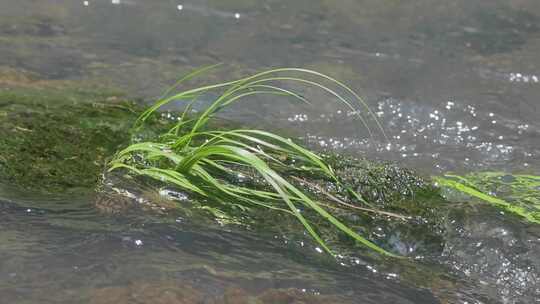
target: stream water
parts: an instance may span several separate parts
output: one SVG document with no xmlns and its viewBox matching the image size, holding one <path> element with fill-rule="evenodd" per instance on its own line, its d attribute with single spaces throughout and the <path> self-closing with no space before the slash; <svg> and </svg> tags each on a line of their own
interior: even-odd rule
<svg viewBox="0 0 540 304">
<path fill-rule="evenodd" d="M 315 106 L 305 107 L 265 100 L 244 105 L 230 112 L 228 118 L 294 133 L 312 147 L 378 159 L 391 160 L 429 176 L 445 172 L 498 171 L 540 174 L 540 0 L 449 1 L 333 0 L 39 0 L 0 0 L 0 71 L 22 71 L 36 79 L 58 83 L 79 83 L 121 91 L 150 102 L 189 70 L 221 61 L 226 67 L 207 77 L 213 82 L 227 80 L 270 67 L 307 67 L 336 77 L 360 92 L 387 132 L 389 142 L 378 133 L 371 139 L 346 110 L 329 101 L 328 96 L 307 92 Z M 185 219 L 130 213 L 123 216 L 103 216 L 93 208 L 92 197 L 59 195 L 42 197 L 0 185 L 0 303 L 222 303 L 246 303 L 248 293 L 264 303 L 403 303 L 540 303 L 540 231 L 516 219 L 497 217 L 497 211 L 480 209 L 486 217 L 456 216 L 447 229 L 457 232 L 441 254 L 444 264 L 458 278 L 423 287 L 401 280 L 401 274 L 360 260 L 357 266 L 327 261 L 307 246 L 292 250 L 269 237 L 215 227 L 202 227 Z M 20 80 L 1 76 L 0 88 Z M 301 293 L 292 295 L 286 288 L 294 288 Z M 469 244 L 480 244 L 476 252 Z"/>
</svg>

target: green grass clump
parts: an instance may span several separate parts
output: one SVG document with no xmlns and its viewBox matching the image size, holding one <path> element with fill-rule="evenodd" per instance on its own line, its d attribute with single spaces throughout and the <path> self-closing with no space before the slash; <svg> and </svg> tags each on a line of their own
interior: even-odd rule
<svg viewBox="0 0 540 304">
<path fill-rule="evenodd" d="M 248 98 L 261 94 L 293 98 L 304 103 L 310 103 L 302 95 L 291 89 L 283 86 L 284 82 L 316 88 L 331 95 L 351 110 L 359 113 L 361 107 L 372 115 L 366 105 L 355 92 L 339 81 L 314 71 L 295 68 L 284 68 L 264 72 L 238 80 L 191 89 L 171 95 L 172 89 L 139 117 L 135 127 L 140 128 L 146 120 L 161 107 L 174 101 L 186 102 L 186 107 L 179 116 L 176 124 L 154 141 L 137 142 L 118 152 L 110 163 L 110 170 L 125 169 L 137 175 L 146 176 L 161 182 L 173 185 L 213 201 L 244 211 L 254 208 L 262 208 L 296 218 L 321 247 L 328 253 L 333 253 L 309 219 L 308 214 L 328 222 L 334 227 L 365 246 L 385 255 L 391 254 L 358 234 L 328 211 L 325 204 L 310 196 L 299 181 L 299 177 L 316 175 L 336 184 L 340 183 L 333 169 L 317 154 L 296 144 L 291 140 L 263 130 L 245 129 L 221 130 L 209 127 L 208 123 L 223 108 Z M 211 105 L 194 117 L 190 109 L 202 94 L 214 93 L 219 93 Z M 209 67 L 194 72 L 181 79 L 175 86 L 206 71 Z M 250 176 L 249 182 L 237 183 L 237 176 Z M 358 103 L 354 103 L 345 98 L 338 90 L 355 98 Z M 361 202 L 366 203 L 355 191 L 347 190 Z M 365 120 L 358 116 L 370 133 Z M 323 83 L 332 84 L 333 89 Z"/>
<path fill-rule="evenodd" d="M 442 186 L 457 190 L 471 196 L 523 217 L 530 222 L 540 224 L 540 176 L 517 174 L 508 174 L 501 172 L 478 172 L 462 176 L 450 174 L 443 175 L 445 177 L 435 177 L 434 180 Z"/>
</svg>

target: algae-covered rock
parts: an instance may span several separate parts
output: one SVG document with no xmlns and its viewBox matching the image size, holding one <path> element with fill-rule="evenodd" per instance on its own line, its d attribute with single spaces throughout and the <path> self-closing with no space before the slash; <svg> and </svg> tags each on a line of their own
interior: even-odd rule
<svg viewBox="0 0 540 304">
<path fill-rule="evenodd" d="M 0 94 L 0 153 L 0 182 L 34 190 L 53 192 L 64 191 L 76 188 L 90 189 L 94 188 L 105 165 L 106 159 L 118 149 L 120 144 L 129 140 L 130 136 L 129 129 L 135 118 L 131 105 L 124 103 L 111 104 L 111 99 L 107 100 L 103 96 L 95 95 L 84 96 L 68 95 L 62 97 L 52 94 L 47 96 L 47 91 L 21 91 L 2 90 Z"/>
</svg>

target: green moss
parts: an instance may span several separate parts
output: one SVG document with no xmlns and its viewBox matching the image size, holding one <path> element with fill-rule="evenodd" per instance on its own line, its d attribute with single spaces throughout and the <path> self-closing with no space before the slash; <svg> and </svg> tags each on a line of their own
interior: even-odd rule
<svg viewBox="0 0 540 304">
<path fill-rule="evenodd" d="M 14 91 L 0 91 L 0 182 L 10 184 L 28 189 L 50 192 L 64 191 L 76 188 L 90 189 L 94 187 L 104 167 L 106 158 L 114 153 L 121 143 L 129 141 L 129 129 L 134 120 L 132 105 L 124 102 L 111 104 L 104 95 L 81 92 L 73 93 L 48 90 L 36 90 Z"/>
</svg>

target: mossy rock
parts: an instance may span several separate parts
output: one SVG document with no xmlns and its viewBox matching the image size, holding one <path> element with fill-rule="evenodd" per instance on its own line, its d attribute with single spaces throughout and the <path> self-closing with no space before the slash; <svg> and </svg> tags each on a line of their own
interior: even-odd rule
<svg viewBox="0 0 540 304">
<path fill-rule="evenodd" d="M 116 96 L 69 89 L 24 89 L 0 91 L 0 183 L 13 185 L 24 189 L 54 193 L 70 191 L 79 193 L 94 191 L 98 185 L 103 186 L 101 179 L 109 157 L 132 141 L 131 127 L 142 109 Z M 376 208 L 415 217 L 430 217 L 435 226 L 437 222 L 431 212 L 441 199 L 428 181 L 423 179 L 411 170 L 407 170 L 390 163 L 380 163 L 367 160 L 341 156 L 333 154 L 324 156 L 334 169 L 344 184 L 359 193 Z M 281 228 L 285 234 L 302 229 L 294 218 L 285 219 L 279 214 L 275 218 L 263 210 L 246 212 L 225 206 L 192 195 L 188 198 L 195 213 L 206 213 L 209 220 L 213 217 L 217 221 L 265 230 L 269 226 L 275 226 L 276 219 L 282 223 Z M 387 239 L 377 239 L 375 229 L 384 224 L 390 230 L 399 229 L 404 231 L 399 222 L 389 221 L 385 218 L 350 210 L 336 213 L 342 221 L 383 245 Z M 352 204 L 366 207 L 350 196 L 345 189 L 337 189 L 330 181 L 320 180 L 315 176 L 305 176 L 305 178 Z M 103 203 L 104 209 L 117 213 L 131 207 L 112 192 L 112 198 L 105 194 L 106 200 L 96 200 Z M 156 118 L 138 136 L 153 138 L 170 124 L 170 120 Z M 316 224 L 330 243 L 342 243 L 346 238 L 336 234 L 334 227 L 325 227 L 324 221 Z M 411 225 L 400 237 L 413 239 L 423 227 Z M 230 122 L 217 120 L 218 128 L 228 128 Z M 151 185 L 154 190 L 166 186 L 154 181 Z M 310 195 L 318 199 L 325 200 L 314 191 Z M 100 187 L 101 192 L 107 192 L 107 187 Z M 116 182 L 114 187 L 122 187 Z"/>
<path fill-rule="evenodd" d="M 106 163 L 106 158 L 112 155 L 122 143 L 129 141 L 130 135 L 129 130 L 136 116 L 133 105 L 123 102 L 111 104 L 111 100 L 98 95 L 85 96 L 69 94 L 63 97 L 47 91 L 15 91 L 5 90 L 0 92 L 0 182 L 28 189 L 49 192 L 66 191 L 72 189 L 93 189 Z"/>
</svg>

